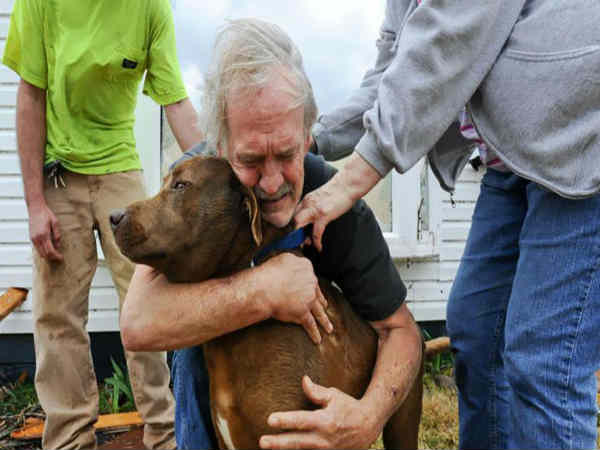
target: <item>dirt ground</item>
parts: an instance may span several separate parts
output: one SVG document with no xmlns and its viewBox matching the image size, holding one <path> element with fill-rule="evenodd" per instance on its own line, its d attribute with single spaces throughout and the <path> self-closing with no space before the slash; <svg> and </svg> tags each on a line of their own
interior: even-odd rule
<svg viewBox="0 0 600 450">
<path fill-rule="evenodd" d="M 145 448 L 142 442 L 143 434 L 143 427 L 137 427 L 132 430 L 109 437 L 107 441 L 101 444 L 99 443 L 98 450 L 104 450 L 137 449 L 143 450 Z"/>
</svg>

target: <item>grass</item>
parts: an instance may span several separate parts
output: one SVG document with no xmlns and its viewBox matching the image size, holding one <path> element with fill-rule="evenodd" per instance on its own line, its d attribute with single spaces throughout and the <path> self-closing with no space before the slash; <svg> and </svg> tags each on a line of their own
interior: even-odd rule
<svg viewBox="0 0 600 450">
<path fill-rule="evenodd" d="M 0 387 L 0 449 L 39 450 L 40 446 L 40 440 L 18 441 L 10 438 L 10 434 L 24 425 L 26 418 L 34 417 L 44 419 L 45 415 L 40 407 L 32 380 L 21 379 L 13 383 Z M 111 358 L 111 363 L 113 367 L 113 375 L 105 379 L 103 383 L 99 384 L 99 414 L 107 414 L 134 411 L 135 405 L 132 391 L 127 371 Z"/>
<path fill-rule="evenodd" d="M 432 389 L 426 388 L 423 397 L 423 412 L 421 422 L 419 438 L 419 448 L 424 449 L 454 449 L 458 448 L 458 422 L 457 395 L 455 390 L 451 388 L 442 388 Z"/>
<path fill-rule="evenodd" d="M 33 383 L 27 382 L 20 382 L 0 388 L 0 416 L 15 415 L 25 410 L 28 410 L 38 404 L 38 400 Z"/>
<path fill-rule="evenodd" d="M 99 406 L 100 414 L 108 414 L 135 411 L 135 403 L 129 377 L 126 368 L 119 366 L 111 357 L 111 363 L 113 368 L 113 372 L 112 376 L 104 380 L 104 385 L 99 386 Z"/>
<path fill-rule="evenodd" d="M 23 450 L 36 448 L 30 442 L 17 441 L 10 439 L 10 433 L 24 425 L 26 419 L 31 417 L 44 418 L 44 414 L 39 405 L 33 383 L 21 379 L 13 383 L 0 387 L 0 448 L 5 449 L 17 448 Z"/>
<path fill-rule="evenodd" d="M 448 352 L 436 356 L 425 363 L 423 403 L 423 409 L 419 434 L 418 449 L 458 449 L 458 417 L 457 394 L 452 379 L 453 357 Z M 385 448 L 380 437 L 373 447 L 377 449 Z"/>
<path fill-rule="evenodd" d="M 458 449 L 458 424 L 457 395 L 455 390 L 451 388 L 439 387 L 435 387 L 429 388 L 425 386 L 423 398 L 423 411 L 419 433 L 418 449 Z M 372 448 L 377 449 L 384 449 L 382 438 L 381 437 L 373 444 Z"/>
<path fill-rule="evenodd" d="M 454 359 L 452 353 L 446 352 L 436 355 L 425 362 L 423 405 L 423 410 L 419 434 L 419 449 L 458 449 L 458 406 L 457 394 L 453 379 L 453 373 Z M 426 330 L 422 329 L 425 339 L 432 339 Z"/>
<path fill-rule="evenodd" d="M 458 449 L 458 406 L 457 394 L 452 375 L 454 360 L 452 353 L 445 352 L 437 355 L 425 362 L 423 410 L 419 435 L 419 449 Z"/>
</svg>

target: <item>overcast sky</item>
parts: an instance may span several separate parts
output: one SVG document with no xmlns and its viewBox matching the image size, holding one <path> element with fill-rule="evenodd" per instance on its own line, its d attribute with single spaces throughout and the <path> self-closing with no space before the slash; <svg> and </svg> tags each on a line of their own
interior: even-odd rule
<svg viewBox="0 0 600 450">
<path fill-rule="evenodd" d="M 306 71 L 312 83 L 320 112 L 325 112 L 340 104 L 359 83 L 365 71 L 373 65 L 376 52 L 375 43 L 384 14 L 385 0 L 376 0 L 369 2 L 362 0 L 302 0 L 293 2 L 277 0 L 215 0 L 209 1 L 187 0 L 175 0 L 175 20 L 178 54 L 189 95 L 196 106 L 201 84 L 201 75 L 208 61 L 217 30 L 229 18 L 255 17 L 275 23 L 286 31 L 302 52 Z"/>
</svg>

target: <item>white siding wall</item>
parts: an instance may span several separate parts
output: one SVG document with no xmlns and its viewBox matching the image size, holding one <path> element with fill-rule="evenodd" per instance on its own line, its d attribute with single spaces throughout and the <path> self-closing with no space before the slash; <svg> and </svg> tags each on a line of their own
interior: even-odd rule
<svg viewBox="0 0 600 450">
<path fill-rule="evenodd" d="M 18 77 L 10 69 L 0 65 L 0 293 L 12 286 L 32 288 L 32 259 L 28 233 L 28 222 L 16 146 L 15 123 L 15 108 Z M 144 166 L 151 170 L 145 170 L 146 185 L 149 192 L 156 192 L 159 183 L 160 108 L 149 99 L 145 97 L 140 99 L 136 113 L 136 137 Z M 117 295 L 109 272 L 101 259 L 94 278 L 90 294 L 88 331 L 112 331 L 118 329 Z M 32 293 L 31 291 L 25 303 L 0 323 L 0 333 L 29 333 L 33 332 L 31 311 Z M 0 54 L 3 54 L 13 0 L 0 0 Z"/>
<path fill-rule="evenodd" d="M 479 193 L 479 183 L 483 174 L 484 170 L 474 171 L 471 166 L 467 165 L 463 172 L 457 185 L 454 197 L 455 206 L 452 206 L 449 195 L 445 193 L 441 194 L 442 202 L 442 215 L 439 235 L 439 257 L 424 259 L 407 259 L 397 260 L 397 267 L 408 288 L 407 303 L 417 321 L 430 321 L 445 320 L 445 310 L 448 297 L 466 241 L 475 202 Z"/>
</svg>

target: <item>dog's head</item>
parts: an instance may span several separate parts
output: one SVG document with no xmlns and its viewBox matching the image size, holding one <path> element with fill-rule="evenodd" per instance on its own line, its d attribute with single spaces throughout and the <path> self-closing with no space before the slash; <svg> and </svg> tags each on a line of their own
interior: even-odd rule
<svg viewBox="0 0 600 450">
<path fill-rule="evenodd" d="M 262 220 L 257 200 L 252 190 L 242 185 L 225 159 L 199 156 L 179 164 L 166 178 L 159 193 L 152 198 L 135 203 L 123 210 L 114 211 L 110 218 L 115 239 L 123 254 L 134 262 L 149 265 L 165 274 L 170 281 L 201 281 L 211 277 L 228 274 L 248 266 L 254 254 L 270 242 L 288 232 L 290 227 L 283 229 L 277 229 Z"/>
</svg>

